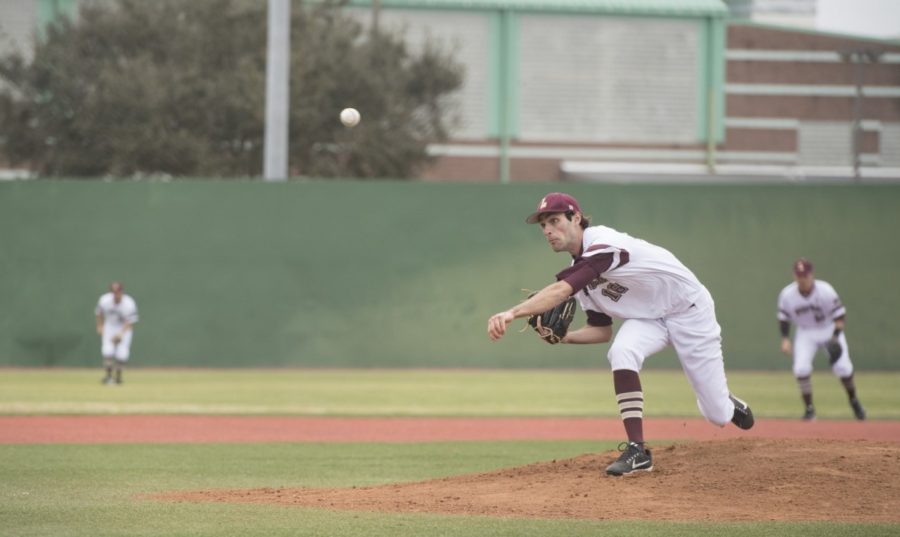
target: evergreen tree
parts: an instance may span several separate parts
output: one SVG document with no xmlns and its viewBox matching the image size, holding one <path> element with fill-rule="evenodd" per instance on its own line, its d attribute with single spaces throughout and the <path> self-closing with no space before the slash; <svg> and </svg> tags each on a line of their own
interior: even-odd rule
<svg viewBox="0 0 900 537">
<path fill-rule="evenodd" d="M 12 165 L 23 165 L 45 177 L 126 177 L 144 174 L 201 177 L 244 177 L 261 175 L 262 165 L 265 100 L 266 2 L 249 0 L 120 0 L 84 4 L 76 20 L 62 19 L 47 27 L 29 62 L 14 53 L 0 59 L 0 152 Z M 409 178 L 427 160 L 426 143 L 446 139 L 448 122 L 447 97 L 462 85 L 462 69 L 448 53 L 431 44 L 416 52 L 408 49 L 402 35 L 370 32 L 334 2 L 307 5 L 295 0 L 292 6 L 291 39 L 290 163 L 292 175 Z M 363 121 L 349 130 L 337 120 L 340 110 L 350 105 L 362 111 Z"/>
</svg>

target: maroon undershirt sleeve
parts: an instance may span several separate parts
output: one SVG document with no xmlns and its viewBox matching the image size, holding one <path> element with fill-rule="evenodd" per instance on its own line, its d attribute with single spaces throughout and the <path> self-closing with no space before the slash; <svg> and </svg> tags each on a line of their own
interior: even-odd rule
<svg viewBox="0 0 900 537">
<path fill-rule="evenodd" d="M 557 280 L 561 281 L 565 281 L 571 285 L 573 289 L 573 295 L 584 288 L 590 283 L 597 278 L 610 267 L 613 261 L 614 253 L 604 253 L 584 258 L 580 258 L 571 266 L 556 275 Z"/>
<path fill-rule="evenodd" d="M 587 317 L 587 324 L 591 326 L 603 327 L 610 326 L 613 324 L 612 318 L 609 316 L 603 313 L 591 310 L 585 310 Z"/>
</svg>

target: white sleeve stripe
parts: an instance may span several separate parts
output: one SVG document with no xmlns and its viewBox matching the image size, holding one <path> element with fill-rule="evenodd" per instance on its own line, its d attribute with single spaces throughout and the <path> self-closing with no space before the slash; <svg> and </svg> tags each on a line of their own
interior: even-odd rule
<svg viewBox="0 0 900 537">
<path fill-rule="evenodd" d="M 611 263 L 609 268 L 606 270 L 612 270 L 616 268 L 621 265 L 620 251 L 616 250 L 613 255 L 613 259 Z"/>
<path fill-rule="evenodd" d="M 610 253 L 619 250 L 617 247 L 605 244 L 595 244 L 588 247 L 584 253 L 586 255 L 588 254 L 593 255 L 597 253 Z"/>
</svg>

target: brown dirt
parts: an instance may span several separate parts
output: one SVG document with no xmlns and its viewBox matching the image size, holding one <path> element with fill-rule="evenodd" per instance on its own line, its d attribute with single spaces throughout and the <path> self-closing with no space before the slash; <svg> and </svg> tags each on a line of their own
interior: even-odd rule
<svg viewBox="0 0 900 537">
<path fill-rule="evenodd" d="M 585 455 L 485 473 L 371 487 L 331 489 L 275 488 L 232 490 L 210 490 L 170 493 L 152 497 L 163 501 L 260 503 L 357 511 L 394 512 L 418 512 L 524 518 L 699 521 L 824 521 L 900 523 L 900 444 L 870 441 L 771 439 L 750 437 L 676 444 L 654 450 L 654 471 L 637 475 L 614 478 L 603 475 L 604 467 L 618 456 L 617 452 Z"/>
<path fill-rule="evenodd" d="M 614 451 L 484 473 L 374 487 L 335 489 L 301 489 L 277 488 L 181 492 L 152 496 L 162 501 L 267 503 L 353 511 L 416 512 L 507 517 L 704 521 L 753 521 L 768 520 L 900 523 L 900 421 L 871 420 L 866 422 L 825 420 L 810 423 L 793 420 L 760 419 L 750 432 L 731 427 L 717 428 L 699 419 L 645 419 L 647 438 L 687 441 L 654 449 L 654 472 L 620 478 L 605 477 L 604 467 L 619 455 Z M 623 433 L 620 419 L 574 418 L 363 418 L 214 416 L 126 416 L 0 416 L 0 444 L 74 443 L 319 442 L 423 442 L 473 440 L 621 440 Z"/>
<path fill-rule="evenodd" d="M 0 416 L 0 444 L 69 443 L 237 443 L 260 442 L 409 442 L 519 440 L 622 440 L 624 433 L 620 418 L 352 418 L 283 416 L 121 415 L 99 415 L 95 416 Z M 819 420 L 814 422 L 758 418 L 753 430 L 743 432 L 732 426 L 718 428 L 698 418 L 647 418 L 644 425 L 646 437 L 651 440 L 710 440 L 734 438 L 857 439 L 900 442 L 900 421 L 870 420 L 863 422 L 847 420 Z"/>
</svg>

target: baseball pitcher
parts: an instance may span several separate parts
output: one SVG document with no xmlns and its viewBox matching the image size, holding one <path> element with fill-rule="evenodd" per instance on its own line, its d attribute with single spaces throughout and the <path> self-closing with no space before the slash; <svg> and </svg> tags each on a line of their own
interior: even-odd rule
<svg viewBox="0 0 900 537">
<path fill-rule="evenodd" d="M 639 373 L 645 360 L 670 345 L 674 348 L 696 396 L 700 412 L 710 422 L 721 427 L 730 421 L 742 429 L 750 429 L 754 423 L 753 414 L 746 403 L 731 394 L 727 385 L 722 355 L 720 329 L 716 319 L 712 296 L 691 271 L 668 250 L 602 225 L 592 226 L 573 197 L 563 193 L 550 193 L 540 200 L 536 211 L 525 220 L 530 224 L 538 223 L 552 250 L 571 254 L 571 265 L 556 275 L 557 280 L 518 305 L 494 315 L 488 321 L 488 336 L 495 341 L 503 337 L 509 324 L 517 318 L 539 315 L 558 306 L 574 296 L 588 317 L 586 326 L 562 335 L 558 342 L 564 344 L 605 343 L 611 341 L 613 317 L 623 321 L 607 354 L 613 374 L 613 382 L 620 413 L 628 440 L 620 446 L 622 455 L 606 468 L 606 474 L 617 476 L 653 469 L 651 450 L 645 448 L 643 429 L 644 398 Z"/>
</svg>

